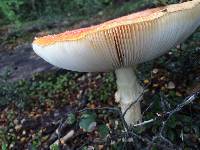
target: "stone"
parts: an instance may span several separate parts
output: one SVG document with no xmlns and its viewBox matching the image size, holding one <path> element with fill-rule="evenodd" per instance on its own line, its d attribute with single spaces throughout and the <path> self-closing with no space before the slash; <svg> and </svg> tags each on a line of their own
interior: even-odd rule
<svg viewBox="0 0 200 150">
<path fill-rule="evenodd" d="M 20 124 L 15 126 L 15 130 L 18 132 L 20 129 L 21 131 L 22 125 Z"/>
<path fill-rule="evenodd" d="M 174 89 L 175 88 L 175 84 L 171 81 L 167 84 L 167 88 L 170 89 Z"/>
</svg>

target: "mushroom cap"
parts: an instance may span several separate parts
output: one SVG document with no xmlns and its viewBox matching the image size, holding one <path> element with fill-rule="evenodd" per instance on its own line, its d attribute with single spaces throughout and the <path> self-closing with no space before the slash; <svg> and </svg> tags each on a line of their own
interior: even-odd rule
<svg viewBox="0 0 200 150">
<path fill-rule="evenodd" d="M 130 66 L 150 60 L 163 54 L 174 46 L 182 42 L 195 31 L 200 24 L 200 0 L 194 0 L 178 4 L 168 5 L 168 6 L 151 9 L 135 13 L 112 20 L 105 22 L 101 24 L 85 28 L 68 31 L 54 35 L 50 35 L 35 39 L 32 45 L 35 52 L 46 61 L 58 67 L 70 70 L 82 72 L 98 72 L 109 71 L 124 67 Z"/>
</svg>

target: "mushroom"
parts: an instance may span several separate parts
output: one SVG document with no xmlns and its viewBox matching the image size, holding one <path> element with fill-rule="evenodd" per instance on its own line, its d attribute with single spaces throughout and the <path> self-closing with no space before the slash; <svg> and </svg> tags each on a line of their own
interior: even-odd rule
<svg viewBox="0 0 200 150">
<path fill-rule="evenodd" d="M 179 4 L 175 4 L 146 10 L 128 15 L 93 26 L 74 30 L 54 35 L 50 35 L 38 38 L 35 39 L 32 45 L 35 52 L 46 61 L 58 67 L 74 71 L 85 72 L 96 72 L 115 71 L 117 82 L 117 87 L 118 89 L 115 95 L 115 99 L 119 102 L 122 112 L 125 112 L 128 107 L 137 100 L 138 96 L 143 92 L 143 88 L 138 82 L 135 74 L 134 69 L 137 64 L 151 60 L 167 52 L 171 48 L 182 42 L 194 32 L 200 24 L 200 0 L 194 0 Z M 136 102 L 125 114 L 125 120 L 127 124 L 132 125 L 140 121 L 142 117 L 141 113 L 140 102 Z"/>
</svg>

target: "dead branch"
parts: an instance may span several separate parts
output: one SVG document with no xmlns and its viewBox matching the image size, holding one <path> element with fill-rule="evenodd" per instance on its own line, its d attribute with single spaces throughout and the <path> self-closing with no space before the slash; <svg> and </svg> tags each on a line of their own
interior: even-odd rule
<svg viewBox="0 0 200 150">
<path fill-rule="evenodd" d="M 119 121 L 120 119 L 123 125 L 124 129 L 124 130 L 119 133 L 120 132 L 111 132 L 107 138 L 105 139 L 95 139 L 92 141 L 87 142 L 87 146 L 89 144 L 98 144 L 111 145 L 112 141 L 116 141 L 116 142 L 120 140 L 125 142 L 129 142 L 130 137 L 133 141 L 135 140 L 139 140 L 145 143 L 149 146 L 155 145 L 159 148 L 170 149 L 180 149 L 175 145 L 168 139 L 164 136 L 164 134 L 167 123 L 172 116 L 176 113 L 180 112 L 184 107 L 192 103 L 198 98 L 200 97 L 200 91 L 197 92 L 185 98 L 182 103 L 178 104 L 175 108 L 168 111 L 164 110 L 163 114 L 157 114 L 157 116 L 156 117 L 131 126 L 131 127 L 127 125 L 126 121 L 124 119 L 124 115 L 130 107 L 128 107 L 124 114 L 123 114 L 119 108 L 107 107 L 98 107 L 93 109 L 87 108 L 80 110 L 79 110 L 75 113 L 81 113 L 87 111 L 97 111 L 102 110 L 114 112 L 118 114 L 119 116 Z M 140 135 L 136 133 L 132 130 L 136 127 L 141 127 L 148 124 L 152 123 L 159 120 L 160 122 L 161 120 L 161 126 L 158 134 L 156 135 L 151 139 Z M 145 93 L 143 92 L 138 98 L 136 101 L 131 104 L 132 105 L 139 101 L 141 101 L 141 96 Z M 168 105 L 167 109 L 169 109 L 169 106 L 165 101 L 163 105 Z M 69 139 L 67 133 L 66 137 L 68 137 L 65 139 Z M 156 141 L 159 141 L 163 143 L 161 144 L 158 142 Z M 163 97 L 162 96 L 162 101 L 164 101 Z M 58 140 L 56 141 L 59 141 L 59 137 Z"/>
</svg>

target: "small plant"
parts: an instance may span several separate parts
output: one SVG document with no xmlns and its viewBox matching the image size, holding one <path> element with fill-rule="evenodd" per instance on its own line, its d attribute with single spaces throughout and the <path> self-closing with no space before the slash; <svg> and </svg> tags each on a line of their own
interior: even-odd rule
<svg viewBox="0 0 200 150">
<path fill-rule="evenodd" d="M 9 23 L 15 23 L 15 25 L 19 26 L 23 23 L 22 22 L 40 18 L 41 17 L 46 18 L 50 18 L 54 17 L 58 18 L 58 16 L 65 16 L 67 15 L 68 17 L 72 16 L 76 18 L 77 16 L 77 18 L 81 16 L 92 16 L 90 15 L 96 13 L 101 10 L 106 6 L 110 5 L 112 1 L 113 0 L 80 0 L 62 1 L 56 0 L 52 1 L 48 0 L 44 1 L 36 1 L 16 0 L 1 0 L 0 3 L 0 12 L 2 12 L 4 19 Z"/>
<path fill-rule="evenodd" d="M 67 123 L 70 125 L 74 124 L 76 120 L 76 118 L 75 114 L 71 113 L 69 113 L 67 117 Z"/>
<path fill-rule="evenodd" d="M 2 150 L 7 150 L 7 144 L 3 143 L 2 144 L 2 148 L 1 146 Z"/>
<path fill-rule="evenodd" d="M 105 124 L 101 124 L 103 125 L 98 126 L 98 131 L 100 135 L 101 138 L 105 138 L 109 133 L 109 129 Z"/>
<path fill-rule="evenodd" d="M 20 19 L 20 15 L 18 14 L 21 10 L 20 9 L 21 5 L 23 5 L 25 1 L 23 0 L 1 0 L 0 3 L 0 9 L 7 20 L 11 22 L 15 22 L 15 24 L 19 26 L 21 24 Z"/>
<path fill-rule="evenodd" d="M 54 144 L 50 146 L 50 150 L 60 150 L 59 145 L 58 144 Z"/>
<path fill-rule="evenodd" d="M 37 133 L 36 134 L 34 140 L 32 142 L 31 147 L 33 150 L 37 150 L 39 147 L 40 145 L 41 147 L 41 133 L 39 132 Z"/>
<path fill-rule="evenodd" d="M 80 120 L 79 124 L 80 128 L 81 128 L 85 131 L 87 132 L 91 132 L 95 129 L 96 125 L 97 124 L 95 120 L 96 120 L 96 114 L 91 112 L 86 112 L 88 113 L 83 113 Z"/>
</svg>

